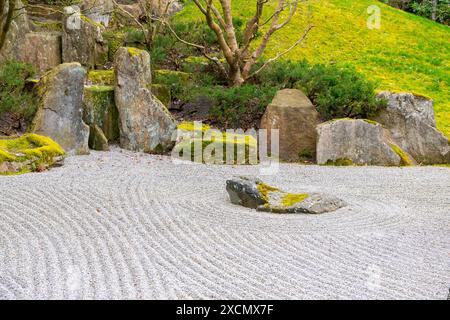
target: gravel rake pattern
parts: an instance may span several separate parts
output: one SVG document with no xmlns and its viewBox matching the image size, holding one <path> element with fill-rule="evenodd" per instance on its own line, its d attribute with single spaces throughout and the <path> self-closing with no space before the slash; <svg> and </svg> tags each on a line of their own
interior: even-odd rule
<svg viewBox="0 0 450 320">
<path fill-rule="evenodd" d="M 229 201 L 225 189 L 225 180 L 235 175 L 259 175 L 258 167 L 209 166 L 203 165 L 175 165 L 166 157 L 137 154 L 114 148 L 111 152 L 68 158 L 64 166 L 45 173 L 0 178 L 0 299 L 201 299 L 205 298 L 254 299 L 448 299 L 450 276 L 450 170 L 445 168 L 340 168 L 281 164 L 279 173 L 275 176 L 261 177 L 266 182 L 293 192 L 328 192 L 344 199 L 350 205 L 333 213 L 321 215 L 278 215 L 263 213 L 232 205 Z"/>
</svg>

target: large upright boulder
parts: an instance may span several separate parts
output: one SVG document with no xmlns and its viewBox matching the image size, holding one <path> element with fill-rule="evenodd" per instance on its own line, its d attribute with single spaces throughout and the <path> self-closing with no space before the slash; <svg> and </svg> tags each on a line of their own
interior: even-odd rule
<svg viewBox="0 0 450 320">
<path fill-rule="evenodd" d="M 42 77 L 37 86 L 37 90 L 39 99 L 37 112 L 31 126 L 31 131 L 38 134 L 50 137 L 62 146 L 62 147 L 69 155 L 78 154 L 85 154 L 89 153 L 88 143 L 89 131 L 89 127 L 82 121 L 82 100 L 84 83 L 86 75 L 85 69 L 78 63 L 68 63 L 62 64 L 48 72 Z"/>
<path fill-rule="evenodd" d="M 152 153 L 164 152 L 170 150 L 173 145 L 172 137 L 176 129 L 176 122 L 167 109 L 160 101 L 153 96 L 148 86 L 151 81 L 150 56 L 146 51 L 130 48 L 121 47 L 117 52 L 115 58 L 115 100 L 119 115 L 120 143 L 123 148 L 136 151 L 142 151 Z"/>
<path fill-rule="evenodd" d="M 62 58 L 63 62 L 78 62 L 89 68 L 93 68 L 96 66 L 102 66 L 107 62 L 108 54 L 108 47 L 102 36 L 102 32 L 105 30 L 104 26 L 81 14 L 78 6 L 64 7 L 63 37 L 62 35 Z"/>
<path fill-rule="evenodd" d="M 303 156 L 314 158 L 316 147 L 316 127 L 320 120 L 319 114 L 311 102 L 302 91 L 291 89 L 286 89 L 278 92 L 272 102 L 267 108 L 261 120 L 261 129 L 266 129 L 268 134 L 268 144 L 270 149 L 271 139 L 271 129 L 278 129 L 280 138 L 279 145 L 279 156 L 280 160 L 289 161 L 298 161 Z"/>
<path fill-rule="evenodd" d="M 383 128 L 380 124 L 369 120 L 341 119 L 326 122 L 317 127 L 318 138 L 317 149 L 317 160 L 318 164 L 324 164 L 337 165 L 344 164 L 367 165 L 394 166 L 407 165 L 414 163 L 411 157 L 395 144 L 391 139 L 388 131 Z"/>
<path fill-rule="evenodd" d="M 28 18 L 22 2 L 20 0 L 16 0 L 16 8 L 18 9 L 12 22 L 9 30 L 6 36 L 5 43 L 0 53 L 0 63 L 4 62 L 8 60 L 20 60 L 20 53 L 25 42 L 25 36 L 30 30 L 30 26 Z M 5 4 L 6 12 L 3 14 L 6 14 L 9 7 L 8 4 L 8 0 L 6 0 Z"/>
<path fill-rule="evenodd" d="M 388 100 L 387 108 L 383 110 L 376 120 L 385 126 L 390 132 L 397 144 L 410 154 L 417 162 L 425 164 L 435 164 L 450 163 L 450 145 L 449 141 L 436 127 L 436 120 L 432 100 L 409 93 L 399 93 L 381 92 L 378 97 Z"/>
<path fill-rule="evenodd" d="M 61 33 L 57 32 L 30 32 L 25 35 L 25 39 L 22 50 L 20 52 L 20 60 L 29 63 L 35 67 L 38 73 L 43 73 L 57 66 L 62 63 L 61 48 Z"/>
</svg>

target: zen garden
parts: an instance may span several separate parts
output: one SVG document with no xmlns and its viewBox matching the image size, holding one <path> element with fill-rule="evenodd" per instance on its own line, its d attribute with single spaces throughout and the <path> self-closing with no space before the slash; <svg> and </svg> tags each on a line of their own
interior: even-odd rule
<svg viewBox="0 0 450 320">
<path fill-rule="evenodd" d="M 450 283 L 450 0 L 409 0 L 0 0 L 0 300 L 96 299 L 195 300 L 201 299 L 302 300 L 448 300 Z"/>
</svg>

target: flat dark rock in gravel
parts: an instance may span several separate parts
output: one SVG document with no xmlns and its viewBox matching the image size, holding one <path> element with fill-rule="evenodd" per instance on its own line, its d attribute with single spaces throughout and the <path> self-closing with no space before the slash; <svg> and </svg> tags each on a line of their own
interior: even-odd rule
<svg viewBox="0 0 450 320">
<path fill-rule="evenodd" d="M 253 178 L 240 177 L 226 181 L 227 189 L 232 204 L 240 205 L 249 208 L 257 209 L 259 211 L 284 214 L 295 213 L 318 214 L 335 211 L 346 206 L 346 202 L 336 197 L 330 195 L 318 193 L 307 193 L 299 194 L 289 193 L 265 184 L 260 180 Z"/>
</svg>

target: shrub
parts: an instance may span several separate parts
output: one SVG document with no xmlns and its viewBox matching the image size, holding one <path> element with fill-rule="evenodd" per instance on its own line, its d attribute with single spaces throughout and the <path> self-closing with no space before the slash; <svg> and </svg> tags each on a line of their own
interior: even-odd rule
<svg viewBox="0 0 450 320">
<path fill-rule="evenodd" d="M 0 66 L 0 114 L 8 112 L 15 113 L 24 118 L 27 119 L 31 118 L 35 112 L 35 107 L 32 94 L 25 89 L 26 79 L 34 75 L 34 71 L 31 65 L 15 61 L 9 61 Z"/>
<path fill-rule="evenodd" d="M 276 86 L 281 89 L 284 88 L 297 88 L 302 90 L 309 97 L 316 107 L 318 111 L 325 120 L 347 117 L 354 118 L 369 118 L 377 114 L 378 112 L 386 103 L 377 99 L 375 93 L 375 84 L 367 80 L 353 69 L 347 68 L 340 68 L 336 66 L 316 65 L 310 65 L 304 61 L 299 63 L 285 62 L 279 62 L 267 68 L 257 79 L 258 82 L 265 85 Z"/>
<path fill-rule="evenodd" d="M 262 85 L 260 86 L 252 84 L 245 84 L 240 87 L 225 88 L 220 86 L 212 88 L 209 92 L 209 96 L 214 100 L 214 107 L 210 110 L 210 114 L 213 119 L 219 126 L 227 128 L 230 127 L 247 129 L 258 125 L 257 123 L 263 114 L 267 106 L 271 102 L 277 91 L 276 87 Z"/>
</svg>

